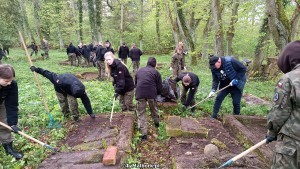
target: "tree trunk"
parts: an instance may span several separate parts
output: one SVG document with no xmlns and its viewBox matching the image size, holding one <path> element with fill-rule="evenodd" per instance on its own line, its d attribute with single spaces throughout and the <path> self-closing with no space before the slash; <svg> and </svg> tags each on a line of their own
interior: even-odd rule
<svg viewBox="0 0 300 169">
<path fill-rule="evenodd" d="M 197 56 L 194 54 L 193 53 L 195 50 L 195 45 L 193 40 L 186 22 L 185 16 L 183 12 L 182 5 L 183 1 L 176 1 L 177 9 L 178 16 L 179 22 L 178 22 L 181 27 L 185 37 L 186 37 L 188 43 L 186 44 L 190 47 L 191 55 L 191 63 L 192 65 L 196 65 L 197 63 Z"/>
<path fill-rule="evenodd" d="M 211 32 L 211 28 L 213 24 L 212 15 L 211 17 L 211 13 L 210 11 L 210 15 L 206 23 L 206 25 L 204 29 L 202 38 L 204 42 L 203 44 L 202 51 L 202 59 L 207 58 L 208 58 L 208 55 L 211 54 L 213 53 L 211 53 L 207 54 L 207 52 L 209 48 L 209 33 Z"/>
<path fill-rule="evenodd" d="M 30 27 L 28 20 L 26 9 L 25 2 L 24 2 L 21 0 L 19 0 L 20 9 L 23 22 L 25 33 L 26 31 L 27 35 L 29 38 L 31 42 L 35 42 L 35 40 L 31 30 Z"/>
<path fill-rule="evenodd" d="M 101 41 L 102 43 L 102 9 L 103 11 L 102 4 L 102 0 L 95 0 L 96 10 L 96 26 L 97 32 L 98 38 L 97 36 L 98 41 Z"/>
<path fill-rule="evenodd" d="M 143 22 L 144 8 L 143 1 L 145 0 L 140 0 L 140 34 L 139 38 L 140 44 L 140 48 L 142 51 L 143 47 L 142 49 L 143 45 L 143 41 L 144 27 L 143 28 L 144 23 Z"/>
<path fill-rule="evenodd" d="M 160 18 L 160 4 L 158 0 L 156 0 L 155 5 L 156 3 L 156 16 L 155 14 L 156 20 L 156 26 L 157 42 L 157 52 L 160 52 L 161 48 L 160 42 L 161 43 L 160 28 L 160 22 L 159 24 Z"/>
<path fill-rule="evenodd" d="M 92 41 L 95 41 L 93 42 L 97 41 L 97 32 L 95 23 L 94 6 L 93 0 L 88 0 L 88 5 L 89 21 L 92 34 Z"/>
<path fill-rule="evenodd" d="M 292 41 L 297 39 L 297 33 L 299 25 L 298 22 L 299 24 L 300 14 L 300 0 L 296 0 L 296 7 L 293 13 L 291 20 L 291 39 Z"/>
<path fill-rule="evenodd" d="M 60 26 L 57 27 L 57 28 L 59 40 L 60 49 L 64 49 L 64 45 L 62 35 L 60 28 Z"/>
<path fill-rule="evenodd" d="M 226 54 L 227 56 L 231 56 L 233 53 L 232 45 L 234 36 L 235 29 L 234 25 L 238 20 L 238 14 L 239 0 L 233 0 L 232 14 L 229 27 L 227 31 L 227 50 Z"/>
<path fill-rule="evenodd" d="M 224 52 L 223 48 L 225 46 L 223 45 L 224 37 L 222 25 L 221 10 L 220 4 L 220 0 L 212 0 L 212 14 L 214 22 L 214 26 L 215 34 L 214 38 L 215 54 L 218 56 L 224 56 Z"/>
<path fill-rule="evenodd" d="M 280 51 L 281 51 L 286 44 L 290 41 L 290 29 L 289 22 L 284 11 L 283 3 L 282 1 L 284 0 L 266 0 L 266 4 L 268 19 L 269 26 L 272 37 L 275 44 L 279 52 Z"/>
<path fill-rule="evenodd" d="M 39 15 L 38 12 L 40 9 L 39 4 L 39 0 L 34 0 L 34 12 L 35 24 L 36 32 L 38 36 L 38 37 L 40 40 L 41 45 L 43 42 L 43 36 L 41 32 L 40 21 Z"/>
<path fill-rule="evenodd" d="M 167 0 L 165 0 L 165 4 L 167 16 L 167 18 L 171 27 L 172 32 L 174 40 L 176 44 L 179 42 L 179 29 L 177 24 L 174 20 L 172 16 L 171 11 L 169 5 L 169 1 Z"/>
<path fill-rule="evenodd" d="M 258 39 L 258 44 L 256 45 L 254 58 L 253 61 L 253 65 L 252 69 L 251 76 L 261 75 L 262 73 L 262 65 L 261 67 L 264 58 L 264 54 L 263 52 L 267 42 L 270 38 L 270 31 L 268 21 L 268 17 L 264 18 L 263 23 L 261 27 L 259 32 L 260 34 L 259 41 Z"/>
<path fill-rule="evenodd" d="M 124 6 L 123 2 L 121 2 L 120 7 L 120 17 L 121 15 L 120 22 L 120 47 L 122 45 L 123 41 L 123 33 L 124 29 L 123 31 L 124 27 Z"/>
<path fill-rule="evenodd" d="M 79 34 L 80 42 L 83 42 L 83 32 L 82 28 L 83 18 L 83 9 L 82 0 L 78 0 L 78 5 L 79 19 Z"/>
<path fill-rule="evenodd" d="M 74 18 L 76 26 L 78 22 L 77 20 L 77 16 L 76 18 L 77 14 L 77 13 L 75 9 L 75 4 L 74 0 L 71 0 L 70 3 L 70 5 L 72 9 L 72 17 Z M 79 31 L 76 29 L 75 29 L 77 37 L 78 37 L 78 43 L 81 42 L 80 35 Z M 59 27 L 59 31 L 60 33 L 60 29 Z"/>
</svg>

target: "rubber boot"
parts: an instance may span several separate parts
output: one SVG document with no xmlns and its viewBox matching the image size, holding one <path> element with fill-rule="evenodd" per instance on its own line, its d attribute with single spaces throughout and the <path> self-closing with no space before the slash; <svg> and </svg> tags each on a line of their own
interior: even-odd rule
<svg viewBox="0 0 300 169">
<path fill-rule="evenodd" d="M 4 147 L 4 148 L 7 155 L 11 155 L 16 159 L 18 160 L 19 159 L 23 158 L 23 155 L 13 149 L 12 144 L 12 142 L 8 142 L 10 143 L 5 143 L 1 145 Z"/>
</svg>

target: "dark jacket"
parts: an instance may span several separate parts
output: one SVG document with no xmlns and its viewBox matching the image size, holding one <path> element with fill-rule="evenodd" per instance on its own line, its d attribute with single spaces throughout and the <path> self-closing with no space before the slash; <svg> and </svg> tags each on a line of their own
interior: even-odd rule
<svg viewBox="0 0 300 169">
<path fill-rule="evenodd" d="M 9 126 L 16 125 L 17 125 L 18 121 L 18 86 L 16 81 L 14 79 L 11 84 L 7 86 L 0 86 L 0 105 L 4 102 L 6 110 L 7 118 L 7 122 Z"/>
<path fill-rule="evenodd" d="M 242 92 L 246 82 L 246 67 L 240 62 L 239 61 L 232 57 L 227 56 L 225 57 L 221 57 L 221 67 L 218 69 L 211 69 L 213 81 L 212 84 L 212 90 L 215 91 L 218 89 L 218 85 L 220 89 L 225 87 L 228 86 L 233 79 L 237 79 L 238 80 L 238 84 L 236 87 Z"/>
<path fill-rule="evenodd" d="M 134 88 L 134 83 L 132 78 L 126 66 L 122 64 L 120 60 L 116 59 L 115 58 L 113 62 L 110 66 L 111 70 L 111 76 L 113 77 L 114 81 L 113 80 L 113 85 L 115 88 L 115 92 L 119 94 L 123 95 L 127 92 L 132 91 Z"/>
<path fill-rule="evenodd" d="M 119 49 L 118 54 L 119 58 L 126 59 L 129 55 L 129 50 L 128 46 L 123 46 L 123 45 L 119 47 Z"/>
<path fill-rule="evenodd" d="M 79 80 L 72 74 L 65 74 L 57 75 L 56 73 L 45 70 L 41 68 L 36 68 L 36 72 L 42 75 L 51 81 L 51 83 L 53 83 L 55 91 L 61 93 L 65 95 L 70 95 L 76 98 L 80 98 L 81 99 L 88 114 L 92 114 L 93 113 L 90 101 L 85 91 L 85 87 L 80 80 Z"/>
<path fill-rule="evenodd" d="M 148 61 L 147 66 L 139 69 L 136 74 L 135 78 L 136 90 L 136 99 L 156 99 L 158 94 L 161 94 L 162 86 L 162 82 L 161 75 L 155 68 L 156 63 L 154 66 L 150 63 L 148 63 L 152 61 Z"/>
<path fill-rule="evenodd" d="M 140 61 L 140 57 L 143 53 L 139 48 L 135 47 L 131 49 L 129 53 L 129 57 L 130 57 L 132 61 Z"/>
<path fill-rule="evenodd" d="M 96 50 L 96 61 L 104 61 L 104 54 L 102 52 L 104 49 L 102 45 L 98 45 L 97 49 Z"/>
<path fill-rule="evenodd" d="M 105 53 L 110 52 L 112 52 L 114 54 L 115 53 L 113 48 L 109 47 L 107 48 L 103 48 L 102 53 L 102 57 L 104 58 Z"/>
<path fill-rule="evenodd" d="M 93 44 L 94 43 L 91 43 L 87 46 L 90 51 L 93 52 L 93 47 L 94 49 Z"/>
<path fill-rule="evenodd" d="M 75 53 L 76 54 L 78 50 L 75 46 L 71 44 L 71 46 L 70 44 L 67 48 L 67 54 L 71 53 Z"/>
<path fill-rule="evenodd" d="M 38 51 L 38 46 L 34 43 L 33 43 L 27 47 L 30 48 L 34 51 Z"/>
<path fill-rule="evenodd" d="M 84 58 L 90 59 L 88 58 L 90 58 L 90 52 L 89 48 L 85 45 L 83 45 L 82 50 L 83 54 L 82 52 Z"/>
<path fill-rule="evenodd" d="M 176 83 L 177 82 L 182 81 L 184 76 L 188 74 L 189 75 L 191 79 L 191 83 L 187 86 L 186 86 L 182 83 L 183 88 L 187 89 L 186 90 L 186 91 L 189 90 L 188 99 L 187 97 L 186 103 L 183 103 L 183 105 L 188 106 L 190 105 L 192 100 L 193 100 L 195 95 L 197 91 L 197 89 L 200 83 L 200 81 L 197 75 L 191 72 L 184 72 L 180 73 L 178 77 L 175 78 Z"/>
<path fill-rule="evenodd" d="M 80 47 L 78 46 L 76 55 L 78 56 L 82 56 L 83 54 L 83 47 Z"/>
</svg>

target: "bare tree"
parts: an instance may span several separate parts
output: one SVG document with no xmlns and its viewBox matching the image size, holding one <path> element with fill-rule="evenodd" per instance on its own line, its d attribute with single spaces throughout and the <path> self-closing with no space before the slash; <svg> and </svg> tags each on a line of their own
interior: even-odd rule
<svg viewBox="0 0 300 169">
<path fill-rule="evenodd" d="M 233 51 L 232 46 L 234 35 L 235 29 L 234 25 L 238 20 L 238 14 L 239 0 L 233 0 L 232 11 L 231 17 L 230 24 L 227 31 L 227 50 L 226 54 L 230 56 L 231 54 L 232 56 Z"/>
<path fill-rule="evenodd" d="M 212 13 L 214 24 L 214 28 L 215 34 L 214 38 L 215 54 L 218 56 L 224 56 L 223 43 L 224 39 L 224 35 L 222 25 L 222 20 L 221 15 L 222 11 L 220 5 L 220 0 L 212 0 L 212 4 L 211 2 L 212 8 Z"/>
<path fill-rule="evenodd" d="M 171 27 L 172 32 L 174 40 L 176 44 L 179 42 L 179 32 L 178 23 L 177 25 L 176 19 L 173 19 L 172 14 L 170 8 L 169 1 L 167 0 L 165 0 L 165 5 L 167 16 L 167 18 Z"/>
<path fill-rule="evenodd" d="M 140 49 L 143 50 L 143 41 L 144 27 L 143 19 L 144 11 L 144 0 L 140 0 L 140 33 L 139 37 L 140 45 Z"/>
<path fill-rule="evenodd" d="M 95 16 L 96 20 L 96 24 L 95 27 L 96 25 L 97 35 L 97 39 L 98 41 L 102 41 L 102 9 L 103 11 L 102 6 L 102 0 L 95 0 L 96 11 Z"/>
<path fill-rule="evenodd" d="M 40 11 L 39 0 L 34 0 L 34 12 L 35 24 L 36 32 L 38 36 L 38 37 L 40 40 L 41 45 L 43 43 L 42 38 L 43 40 L 43 36 L 41 32 L 40 22 L 40 18 L 38 13 L 39 9 Z"/>
<path fill-rule="evenodd" d="M 83 7 L 82 0 L 78 0 L 77 4 L 78 3 L 79 20 L 79 37 L 81 43 L 83 40 L 83 33 L 82 29 L 83 17 Z"/>
<path fill-rule="evenodd" d="M 156 11 L 155 17 L 156 19 L 156 26 L 157 42 L 157 51 L 159 52 L 161 47 L 160 42 L 161 44 L 160 28 L 160 22 L 159 24 L 160 20 L 160 9 L 161 11 L 160 6 L 160 2 L 157 0 L 155 1 Z"/>
</svg>

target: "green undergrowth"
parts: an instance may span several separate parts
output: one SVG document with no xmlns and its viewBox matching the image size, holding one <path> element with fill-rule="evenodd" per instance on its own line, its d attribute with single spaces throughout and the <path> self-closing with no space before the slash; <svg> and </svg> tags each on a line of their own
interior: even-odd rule
<svg viewBox="0 0 300 169">
<path fill-rule="evenodd" d="M 48 129 L 49 118 L 39 92 L 38 87 L 33 74 L 29 69 L 30 65 L 24 51 L 20 49 L 11 49 L 10 58 L 2 62 L 11 64 L 15 68 L 19 91 L 19 125 L 22 130 L 28 134 L 54 147 L 56 147 L 66 135 L 69 129 L 63 127 L 59 129 Z M 17 161 L 10 156 L 6 156 L 3 148 L 0 148 L 0 168 L 37 168 L 40 163 L 51 153 L 51 151 L 19 135 L 15 135 L 15 140 L 14 144 L 17 150 L 20 150 L 24 155 L 24 159 Z M 107 113 L 111 112 L 113 97 L 114 93 L 112 83 L 107 81 L 101 82 L 96 80 L 94 81 L 83 81 L 88 95 L 91 101 L 93 109 L 96 114 Z M 64 73 L 96 72 L 98 70 L 94 67 L 78 67 L 64 66 L 57 64 L 68 59 L 65 51 L 56 51 L 50 50 L 50 60 L 40 60 L 33 62 L 35 66 L 50 70 L 59 74 Z M 200 85 L 197 93 L 195 97 L 196 103 L 206 98 L 211 89 L 211 73 L 208 67 L 207 60 L 199 60 L 197 65 L 193 66 L 187 63 L 188 70 L 197 74 L 200 79 Z M 67 121 L 63 117 L 57 100 L 53 86 L 49 80 L 38 74 L 38 78 L 43 91 L 43 95 L 47 101 L 51 113 L 55 121 L 62 124 Z M 262 81 L 249 79 L 245 87 L 244 93 L 249 93 L 271 102 L 276 81 Z M 199 117 L 204 115 L 211 114 L 214 101 L 213 99 L 204 102 L 196 107 L 196 112 L 193 116 L 190 112 L 182 112 L 180 103 L 176 112 L 170 112 L 175 115 Z M 249 106 L 242 102 L 241 114 L 246 115 L 256 115 L 265 116 L 269 108 L 265 106 Z M 150 55 L 156 57 L 158 63 L 162 63 L 163 67 L 159 70 L 163 79 L 171 75 L 169 68 L 171 55 L 166 55 L 160 56 Z M 220 115 L 225 114 L 232 114 L 232 104 L 229 96 L 224 101 L 220 110 Z M 158 139 L 163 140 L 169 139 L 164 132 L 165 124 L 161 123 Z M 79 106 L 79 111 L 82 116 L 87 114 L 80 100 L 78 100 Z M 141 67 L 145 66 L 149 55 L 141 57 Z M 115 112 L 120 112 L 121 109 L 117 101 L 115 105 Z M 138 133 L 133 138 L 133 145 L 137 144 Z M 130 160 L 133 163 L 137 162 L 133 155 Z M 32 59 L 38 58 L 34 56 Z"/>
</svg>

